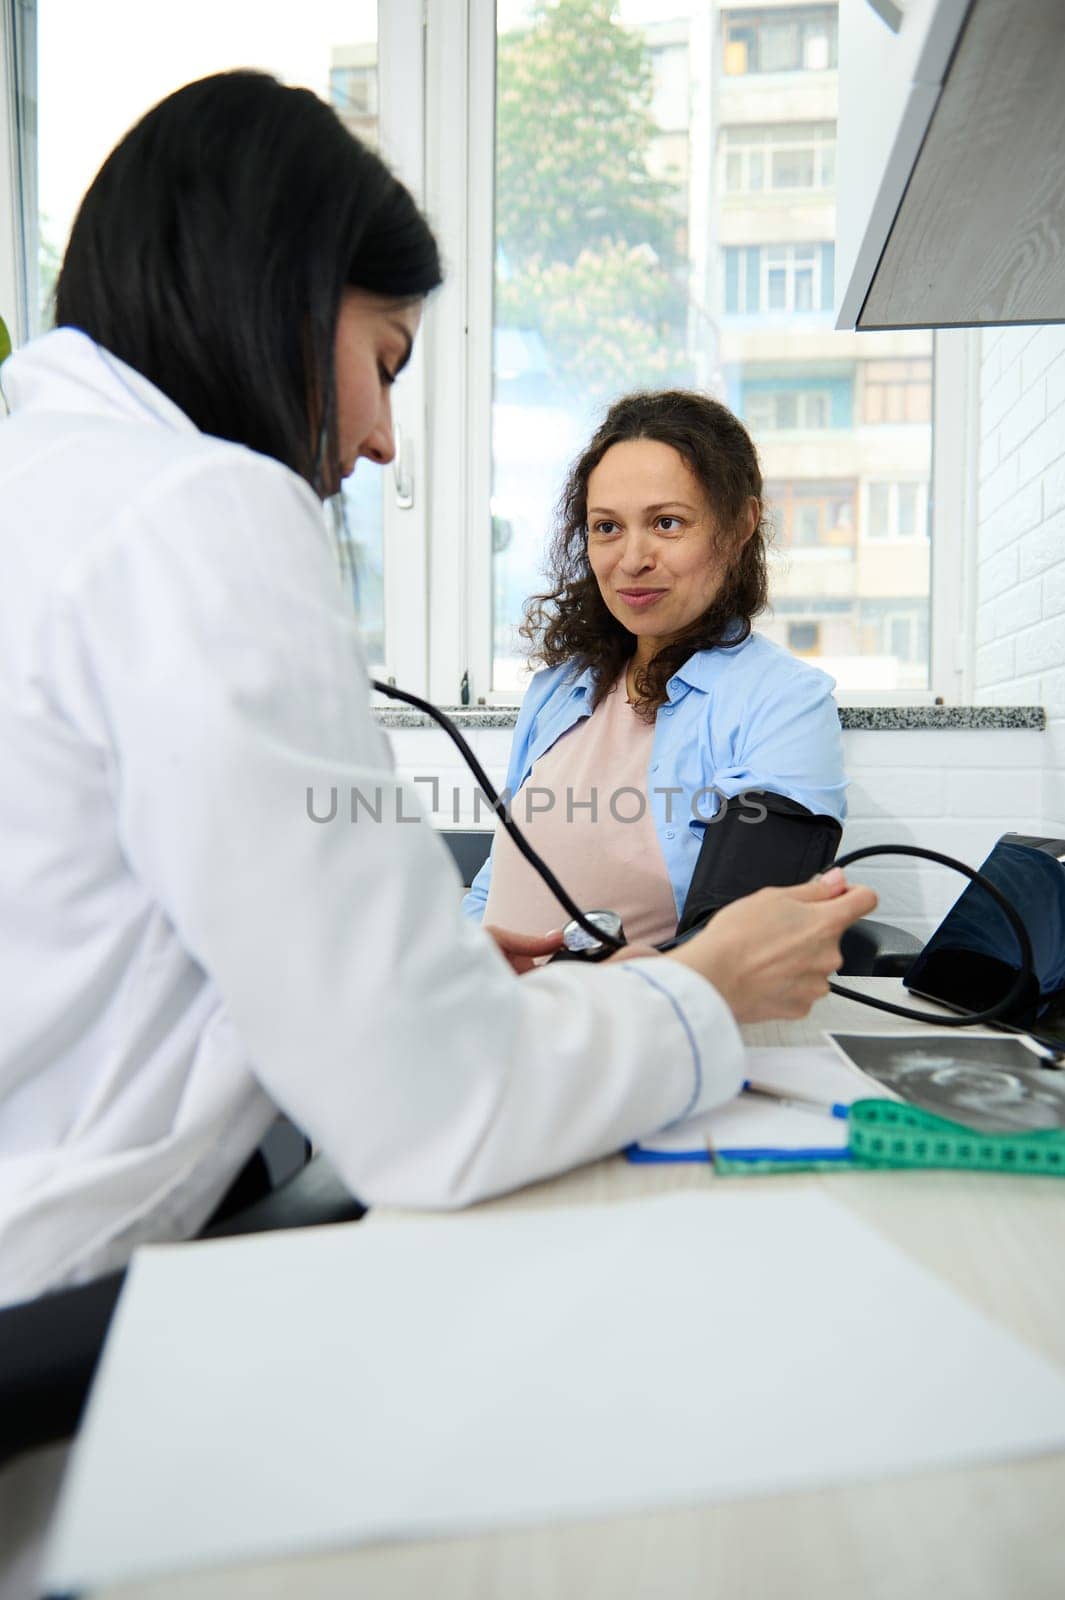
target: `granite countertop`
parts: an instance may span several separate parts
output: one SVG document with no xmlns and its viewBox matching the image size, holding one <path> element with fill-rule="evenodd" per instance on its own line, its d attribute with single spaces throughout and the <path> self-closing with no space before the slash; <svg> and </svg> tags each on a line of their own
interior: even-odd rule
<svg viewBox="0 0 1065 1600">
<path fill-rule="evenodd" d="M 840 707 L 840 721 L 845 730 L 893 731 L 922 729 L 949 730 L 1026 729 L 1040 731 L 1046 728 L 1046 713 L 1040 706 L 949 706 L 908 706 Z M 495 705 L 471 707 L 439 707 L 458 727 L 470 730 L 514 727 L 518 706 Z M 393 729 L 435 727 L 429 716 L 410 707 L 376 706 L 374 715 L 382 726 Z"/>
</svg>

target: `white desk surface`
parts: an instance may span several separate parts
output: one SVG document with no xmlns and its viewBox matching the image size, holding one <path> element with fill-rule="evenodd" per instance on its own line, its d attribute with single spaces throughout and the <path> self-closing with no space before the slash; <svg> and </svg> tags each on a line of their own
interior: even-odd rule
<svg viewBox="0 0 1065 1600">
<path fill-rule="evenodd" d="M 721 1600 L 1049 1600 L 1065 1596 L 1065 1455 L 951 1471 L 828 1490 L 459 1539 L 385 1545 L 193 1575 L 106 1592 L 115 1600 L 269 1600 L 340 1600 L 363 1595 L 378 1600 L 612 1600 L 635 1595 L 670 1600 L 706 1595 Z M 492 1210 L 619 1201 L 707 1184 L 793 1190 L 821 1188 L 1032 1346 L 1065 1367 L 1065 1183 L 1057 1179 L 959 1172 L 843 1173 L 716 1179 L 704 1165 L 631 1165 L 619 1156 L 491 1203 Z M 869 1031 L 906 1030 L 902 1020 L 831 996 L 803 1023 L 758 1025 L 744 1030 L 752 1045 L 815 1041 L 824 1027 Z M 848 980 L 852 985 L 888 996 L 900 988 L 895 980 Z M 389 1215 L 379 1212 L 359 1226 L 387 1226 Z"/>
</svg>

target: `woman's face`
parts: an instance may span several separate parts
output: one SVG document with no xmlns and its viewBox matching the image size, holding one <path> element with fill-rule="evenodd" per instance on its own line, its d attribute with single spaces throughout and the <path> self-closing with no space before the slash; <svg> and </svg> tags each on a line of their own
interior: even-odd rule
<svg viewBox="0 0 1065 1600">
<path fill-rule="evenodd" d="M 728 568 L 729 556 L 722 549 L 717 521 L 700 482 L 681 455 L 671 445 L 644 438 L 611 446 L 589 475 L 587 499 L 588 558 L 604 601 L 615 618 L 637 637 L 637 656 L 645 662 L 708 608 L 718 593 Z M 758 521 L 758 501 L 749 501 L 745 537 L 749 537 Z"/>
<path fill-rule="evenodd" d="M 384 464 L 395 456 L 389 388 L 407 362 L 421 319 L 421 303 L 400 303 L 350 286 L 343 291 L 338 317 L 335 344 L 335 362 L 340 476 L 345 479 L 354 471 L 357 460 L 363 457 Z"/>
</svg>

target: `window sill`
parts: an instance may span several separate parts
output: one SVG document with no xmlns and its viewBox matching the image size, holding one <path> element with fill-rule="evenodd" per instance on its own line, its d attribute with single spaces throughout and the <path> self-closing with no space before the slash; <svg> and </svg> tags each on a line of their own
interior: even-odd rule
<svg viewBox="0 0 1065 1600">
<path fill-rule="evenodd" d="M 1041 706 L 980 706 L 885 706 L 842 706 L 839 711 L 843 730 L 890 731 L 935 730 L 1046 730 L 1046 714 Z M 496 705 L 483 707 L 440 707 L 458 727 L 468 730 L 513 728 L 519 711 L 517 705 Z M 432 719 L 417 710 L 374 706 L 375 717 L 381 726 L 392 729 L 434 727 Z"/>
</svg>

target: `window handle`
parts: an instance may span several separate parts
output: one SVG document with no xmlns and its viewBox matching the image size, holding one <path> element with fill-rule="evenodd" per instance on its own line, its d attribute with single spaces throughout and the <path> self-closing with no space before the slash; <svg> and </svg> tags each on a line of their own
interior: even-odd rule
<svg viewBox="0 0 1065 1600">
<path fill-rule="evenodd" d="M 394 426 L 394 441 L 395 451 L 393 465 L 396 504 L 401 509 L 411 509 L 414 504 L 414 443 L 397 421 Z"/>
</svg>

